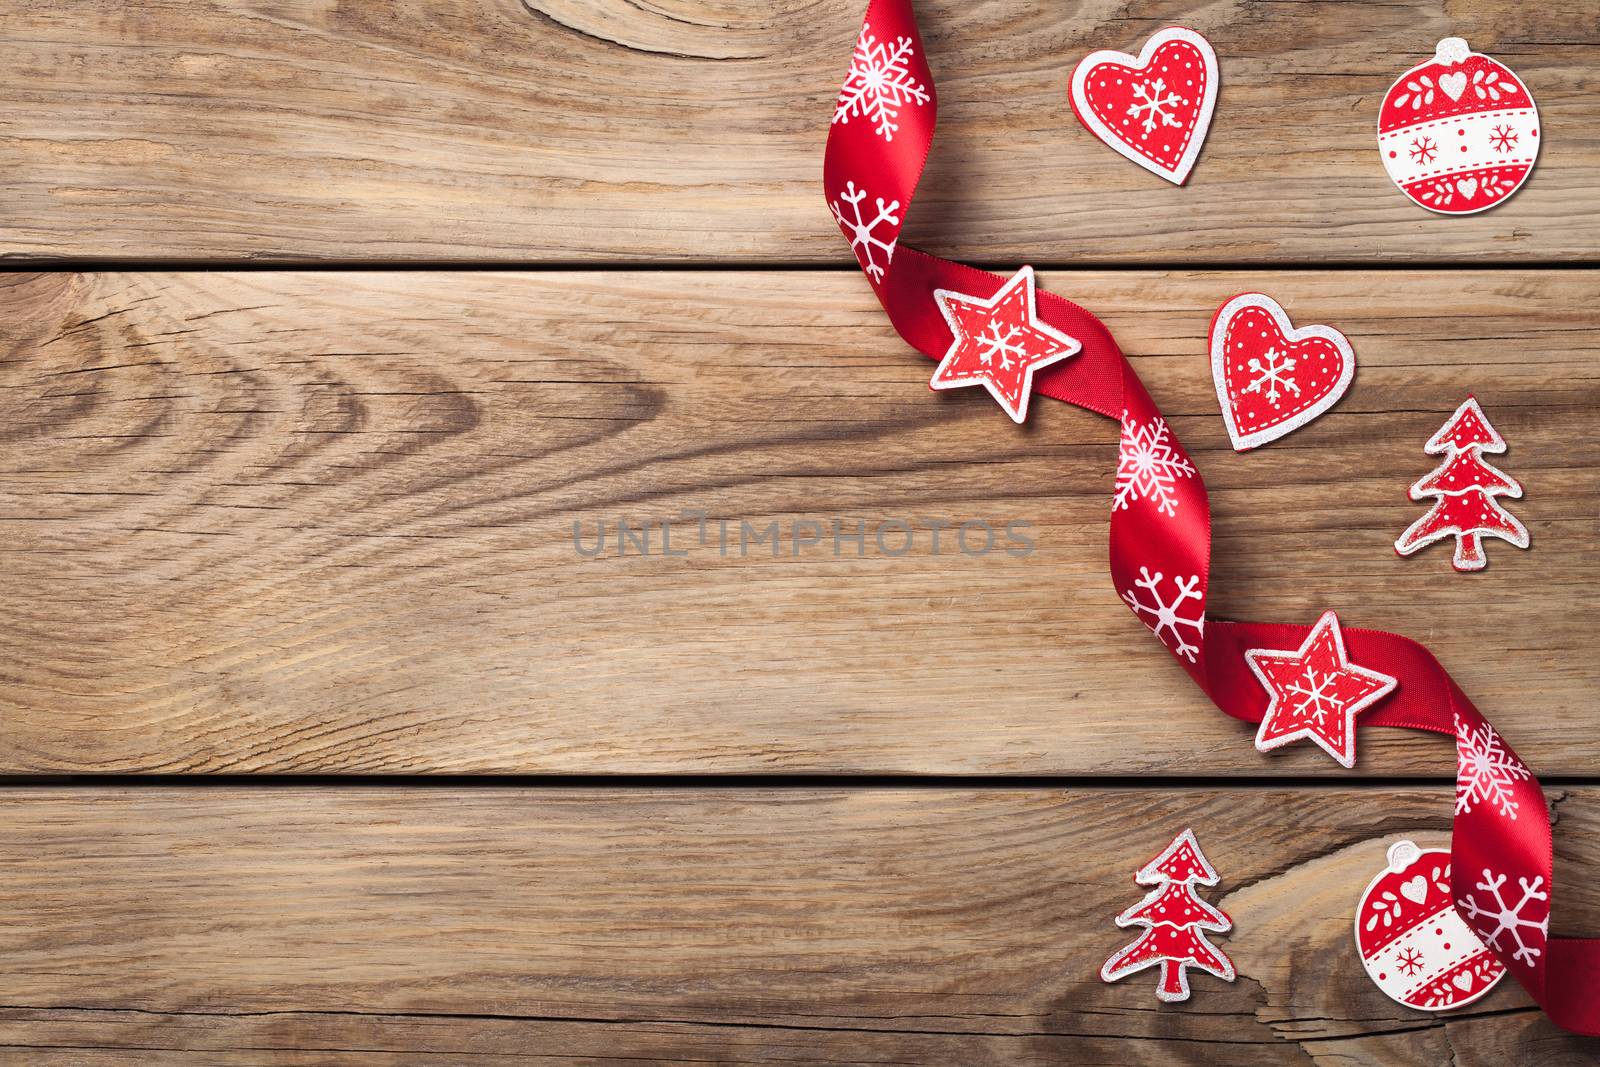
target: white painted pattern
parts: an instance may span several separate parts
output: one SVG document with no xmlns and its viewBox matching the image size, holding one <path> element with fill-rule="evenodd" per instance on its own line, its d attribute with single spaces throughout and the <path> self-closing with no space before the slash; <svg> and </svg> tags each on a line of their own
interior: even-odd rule
<svg viewBox="0 0 1600 1067">
<path fill-rule="evenodd" d="M 1447 972 L 1484 950 L 1483 943 L 1471 930 L 1453 907 L 1445 907 L 1429 919 L 1396 939 L 1375 955 L 1367 965 L 1368 974 L 1385 994 L 1403 1003 L 1412 1004 L 1416 993 L 1439 974 Z M 1416 953 L 1428 961 L 1428 969 L 1406 974 L 1400 958 L 1408 952 Z M 1459 1007 L 1462 1002 L 1457 1002 L 1451 1007 Z"/>
<path fill-rule="evenodd" d="M 1401 185 L 1433 177 L 1455 174 L 1487 167 L 1529 166 L 1536 160 L 1539 139 L 1534 132 L 1538 127 L 1538 112 L 1530 107 L 1464 115 L 1399 129 L 1379 136 L 1379 148 L 1384 165 L 1392 180 Z M 1508 127 L 1516 142 L 1508 151 L 1496 150 L 1496 129 Z M 1417 152 L 1423 138 L 1433 143 L 1433 152 Z"/>
</svg>

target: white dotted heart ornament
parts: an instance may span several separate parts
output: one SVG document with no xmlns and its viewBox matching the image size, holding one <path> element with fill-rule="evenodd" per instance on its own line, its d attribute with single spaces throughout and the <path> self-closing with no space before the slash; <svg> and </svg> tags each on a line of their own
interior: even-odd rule
<svg viewBox="0 0 1600 1067">
<path fill-rule="evenodd" d="M 1343 396 L 1355 374 L 1355 356 L 1349 343 L 1342 333 L 1324 324 L 1294 328 L 1280 304 L 1262 293 L 1244 293 L 1227 301 L 1213 317 L 1210 334 L 1210 352 L 1214 379 L 1223 417 L 1235 451 L 1244 452 L 1279 438 L 1320 416 Z"/>
<path fill-rule="evenodd" d="M 1076 116 L 1089 131 L 1122 156 L 1176 184 L 1183 184 L 1195 163 L 1210 124 L 1219 84 L 1218 60 L 1209 42 L 1194 30 L 1171 26 L 1153 35 L 1137 57 L 1113 50 L 1099 50 L 1085 57 L 1074 70 L 1069 97 Z"/>
</svg>

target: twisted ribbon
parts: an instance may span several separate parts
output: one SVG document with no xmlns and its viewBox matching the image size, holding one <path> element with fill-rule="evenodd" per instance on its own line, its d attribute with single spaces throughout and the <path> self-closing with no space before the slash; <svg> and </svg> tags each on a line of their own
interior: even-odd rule
<svg viewBox="0 0 1600 1067">
<path fill-rule="evenodd" d="M 1556 1024 L 1576 1032 L 1600 1036 L 1600 940 L 1548 936 L 1553 862 L 1551 828 L 1542 789 L 1431 653 L 1412 639 L 1376 630 L 1344 629 L 1350 661 L 1398 679 L 1397 689 L 1361 718 L 1361 725 L 1428 731 L 1456 738 L 1459 758 L 1458 796 L 1451 845 L 1452 891 L 1458 911 Z M 880 302 L 904 341 L 937 361 L 951 344 L 952 335 L 932 296 L 938 288 L 984 296 L 1000 290 L 1004 277 L 898 245 L 898 236 L 932 145 L 936 114 L 934 83 L 924 55 L 911 0 L 869 0 L 851 71 L 835 111 L 824 159 L 824 193 Z M 1109 538 L 1111 581 L 1139 617 L 1145 594 L 1183 611 L 1187 629 L 1164 625 L 1150 610 L 1152 630 L 1217 707 L 1240 721 L 1261 722 L 1270 697 L 1246 665 L 1246 649 L 1298 649 L 1311 626 L 1205 619 L 1211 539 L 1208 497 L 1199 474 L 1172 482 L 1176 502 L 1169 512 L 1146 499 L 1117 498 L 1110 517 Z M 1034 391 L 1119 421 L 1124 451 L 1134 435 L 1165 431 L 1177 458 L 1188 458 L 1104 324 L 1081 306 L 1042 290 L 1036 295 L 1039 318 L 1082 342 L 1079 354 L 1039 371 Z M 1486 746 L 1510 766 L 1502 803 L 1474 802 L 1466 782 Z"/>
</svg>

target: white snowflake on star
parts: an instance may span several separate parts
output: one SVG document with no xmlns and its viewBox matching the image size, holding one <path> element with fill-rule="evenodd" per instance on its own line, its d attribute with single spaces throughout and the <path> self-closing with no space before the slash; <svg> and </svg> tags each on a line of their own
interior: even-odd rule
<svg viewBox="0 0 1600 1067">
<path fill-rule="evenodd" d="M 1251 357 L 1247 364 L 1248 369 L 1257 376 L 1242 390 L 1246 393 L 1254 392 L 1263 394 L 1270 403 L 1277 407 L 1282 395 L 1282 390 L 1286 390 L 1298 397 L 1301 389 L 1290 374 L 1296 367 L 1295 357 L 1285 355 L 1272 346 L 1262 357 Z"/>
<path fill-rule="evenodd" d="M 899 37 L 892 43 L 878 41 L 868 25 L 864 25 L 853 56 L 850 70 L 842 88 L 833 119 L 834 124 L 846 123 L 855 116 L 874 123 L 874 132 L 891 142 L 899 126 L 897 121 L 901 109 L 909 103 L 926 104 L 931 98 L 930 91 L 910 74 L 909 62 L 916 52 L 911 37 Z"/>
<path fill-rule="evenodd" d="M 975 340 L 979 348 L 979 359 L 985 366 L 997 364 L 1000 369 L 1009 370 L 1013 368 L 1013 358 L 1027 356 L 1027 348 L 1016 341 L 1022 337 L 1022 330 L 1016 325 L 990 321 Z"/>
<path fill-rule="evenodd" d="M 1181 127 L 1174 113 L 1174 109 L 1183 102 L 1183 97 L 1167 89 L 1164 79 L 1158 77 L 1152 81 L 1135 83 L 1133 87 L 1134 100 L 1127 109 L 1127 115 L 1141 119 L 1141 127 L 1145 133 L 1153 132 L 1158 126 L 1169 127 Z"/>
<path fill-rule="evenodd" d="M 1482 879 L 1475 888 L 1489 894 L 1484 906 L 1478 903 L 1476 894 L 1469 894 L 1463 902 L 1467 920 L 1491 948 L 1501 950 L 1500 939 L 1508 935 L 1515 948 L 1511 955 L 1513 960 L 1532 965 L 1541 952 L 1548 934 L 1549 906 L 1542 876 L 1531 879 L 1519 877 L 1518 882 L 1521 898 L 1514 906 L 1506 899 L 1503 888 L 1508 879 L 1505 874 L 1496 875 L 1485 867 Z M 1481 919 L 1492 920 L 1494 926 L 1490 929 Z M 1542 913 L 1538 919 L 1528 917 Z"/>
<path fill-rule="evenodd" d="M 1159 415 L 1146 424 L 1131 420 L 1124 411 L 1121 421 L 1121 438 L 1113 509 L 1129 510 L 1131 503 L 1144 499 L 1153 502 L 1159 512 L 1173 517 L 1176 513 L 1178 501 L 1175 482 L 1195 477 L 1195 469 L 1172 439 L 1167 423 Z"/>
<path fill-rule="evenodd" d="M 1308 715 L 1320 725 L 1328 713 L 1337 714 L 1343 710 L 1345 702 L 1331 692 L 1329 688 L 1335 688 L 1339 676 L 1323 673 L 1319 681 L 1317 670 L 1308 666 L 1302 680 L 1288 687 L 1287 691 L 1302 697 L 1295 710 Z"/>
<path fill-rule="evenodd" d="M 1456 717 L 1458 768 L 1456 814 L 1470 813 L 1476 804 L 1487 804 L 1508 820 L 1516 820 L 1518 807 L 1512 787 L 1515 781 L 1531 779 L 1530 772 L 1518 757 L 1508 750 L 1492 726 L 1485 721 L 1479 729 L 1468 726 L 1464 729 L 1459 713 Z"/>
<path fill-rule="evenodd" d="M 837 223 L 845 233 L 863 269 L 873 281 L 881 281 L 894 253 L 897 237 L 892 236 L 886 241 L 877 235 L 880 226 L 897 228 L 901 221 L 897 213 L 900 207 L 899 200 L 886 202 L 881 198 L 875 198 L 876 215 L 867 220 L 861 208 L 869 193 L 850 180 L 838 199 L 831 202 L 830 206 Z M 847 218 L 840 201 L 851 209 L 851 216 Z M 890 234 L 897 234 L 897 229 L 889 229 Z M 881 264 L 877 257 L 880 252 L 882 256 Z"/>
<path fill-rule="evenodd" d="M 1164 578 L 1162 571 L 1151 573 L 1147 567 L 1140 567 L 1140 578 L 1133 585 L 1149 593 L 1150 603 L 1146 604 L 1133 590 L 1122 591 L 1120 595 L 1137 616 L 1149 616 L 1146 626 L 1178 656 L 1194 663 L 1200 646 L 1187 642 L 1180 627 L 1189 627 L 1198 641 L 1204 633 L 1204 614 L 1203 609 L 1191 619 L 1180 612 L 1188 600 L 1203 601 L 1203 595 L 1198 589 L 1200 578 L 1196 575 L 1185 578 L 1175 575 L 1172 580 L 1174 592 L 1171 601 L 1164 600 L 1159 590 Z"/>
</svg>

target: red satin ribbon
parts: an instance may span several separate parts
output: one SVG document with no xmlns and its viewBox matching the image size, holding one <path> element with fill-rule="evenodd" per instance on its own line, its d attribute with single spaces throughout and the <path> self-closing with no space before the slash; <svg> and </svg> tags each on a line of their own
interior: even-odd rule
<svg viewBox="0 0 1600 1067">
<path fill-rule="evenodd" d="M 1520 880 L 1553 897 L 1551 829 L 1542 790 L 1532 777 L 1510 783 L 1515 819 L 1490 802 L 1457 807 L 1452 842 L 1452 887 L 1459 911 L 1495 950 L 1508 969 L 1558 1026 L 1600 1036 L 1600 939 L 1550 938 L 1538 927 L 1517 927 L 1520 943 L 1481 910 L 1495 902 L 1478 883 L 1504 875 L 1503 894 L 1511 905 L 1521 899 Z M 907 77 L 926 94 L 902 94 L 888 136 L 871 115 L 834 116 L 824 162 L 824 195 L 843 213 L 845 236 L 857 236 L 847 192 L 867 194 L 859 203 L 867 220 L 877 215 L 876 200 L 900 206 L 874 232 L 885 244 L 897 238 L 932 144 L 936 112 L 934 86 L 909 0 L 869 0 L 863 31 L 881 46 L 897 51 Z M 1455 737 L 1462 749 L 1484 736 L 1488 723 L 1426 647 L 1408 638 L 1377 630 L 1344 629 L 1350 660 L 1398 679 L 1398 688 L 1361 719 L 1361 725 L 1423 730 Z M 1188 599 L 1184 612 L 1193 618 L 1205 605 L 1211 540 L 1208 496 L 1199 475 L 1173 483 L 1179 500 L 1173 516 L 1138 503 L 1112 511 L 1109 532 L 1111 577 L 1119 593 L 1145 594 L 1135 584 L 1143 568 L 1171 579 L 1196 577 L 1200 600 Z M 1035 391 L 1131 425 L 1161 420 L 1161 413 L 1101 321 L 1076 304 L 1041 290 L 1036 302 L 1040 318 L 1082 342 L 1081 353 L 1038 373 Z M 937 361 L 949 346 L 952 336 L 931 295 L 939 287 L 986 297 L 1003 285 L 1003 277 L 897 245 L 891 252 L 862 246 L 857 259 L 880 268 L 866 274 L 898 333 L 913 347 Z M 1184 631 L 1185 642 L 1198 648 L 1177 660 L 1221 710 L 1248 723 L 1262 720 L 1269 695 L 1249 671 L 1243 653 L 1248 648 L 1295 649 L 1304 641 L 1310 626 L 1205 620 L 1203 632 Z M 1532 900 L 1519 914 L 1530 922 L 1548 921 L 1548 901 Z M 1162 641 L 1176 656 L 1175 641 Z"/>
</svg>

